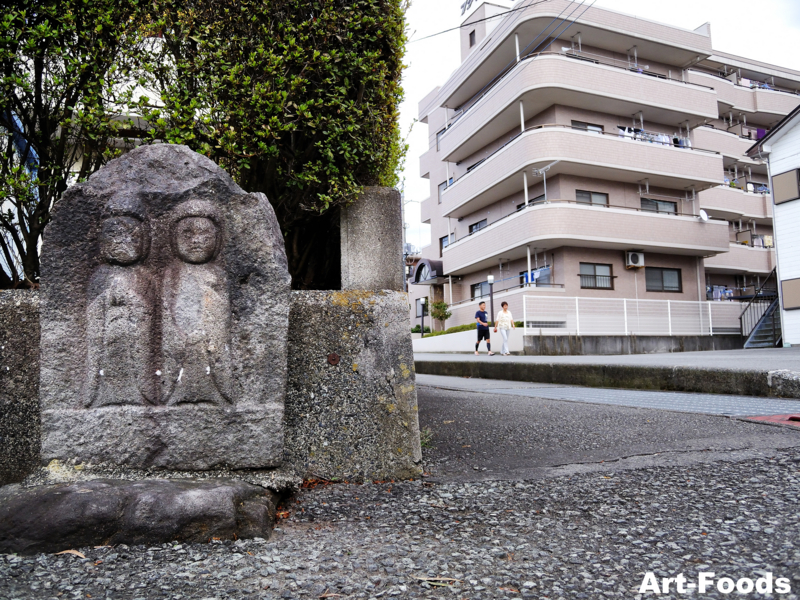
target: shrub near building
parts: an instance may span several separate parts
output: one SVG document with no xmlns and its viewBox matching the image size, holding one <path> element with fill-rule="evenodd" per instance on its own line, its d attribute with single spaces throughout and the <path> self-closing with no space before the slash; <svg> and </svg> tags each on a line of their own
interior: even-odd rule
<svg viewBox="0 0 800 600">
<path fill-rule="evenodd" d="M 339 288 L 339 269 L 336 209 L 352 201 L 364 185 L 394 186 L 405 149 L 398 127 L 398 106 L 403 96 L 400 81 L 405 40 L 404 0 L 251 0 L 237 1 L 203 0 L 189 5 L 179 0 L 155 0 L 151 5 L 148 32 L 161 36 L 150 48 L 144 68 L 147 88 L 156 89 L 163 105 L 153 106 L 145 99 L 139 108 L 151 126 L 148 137 L 187 145 L 208 156 L 228 171 L 245 190 L 264 192 L 274 207 L 284 234 L 294 288 Z"/>
</svg>

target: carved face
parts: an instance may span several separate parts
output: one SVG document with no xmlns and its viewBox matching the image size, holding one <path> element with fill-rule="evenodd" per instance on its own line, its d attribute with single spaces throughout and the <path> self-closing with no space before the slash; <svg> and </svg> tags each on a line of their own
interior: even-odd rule
<svg viewBox="0 0 800 600">
<path fill-rule="evenodd" d="M 101 251 L 106 261 L 113 264 L 130 265 L 140 260 L 145 256 L 149 243 L 148 234 L 142 221 L 132 216 L 116 216 L 104 220 L 101 227 L 100 237 Z"/>
<path fill-rule="evenodd" d="M 196 264 L 206 263 L 214 257 L 217 245 L 217 228 L 213 221 L 206 217 L 188 217 L 179 221 L 175 230 L 177 255 L 186 262 Z"/>
</svg>

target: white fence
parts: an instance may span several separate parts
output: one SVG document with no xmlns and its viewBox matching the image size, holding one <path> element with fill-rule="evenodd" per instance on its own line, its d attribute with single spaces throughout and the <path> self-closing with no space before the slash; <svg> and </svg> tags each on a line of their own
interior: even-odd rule
<svg viewBox="0 0 800 600">
<path fill-rule="evenodd" d="M 714 302 L 618 299 L 538 296 L 525 296 L 523 300 L 525 335 L 578 335 L 601 336 L 643 335 L 654 336 L 690 336 L 720 334 L 741 334 L 739 318 L 742 310 L 742 304 L 731 302 Z"/>
</svg>

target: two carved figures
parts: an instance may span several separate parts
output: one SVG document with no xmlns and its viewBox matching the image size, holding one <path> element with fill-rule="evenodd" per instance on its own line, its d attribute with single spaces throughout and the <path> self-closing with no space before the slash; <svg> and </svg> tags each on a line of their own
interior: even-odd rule
<svg viewBox="0 0 800 600">
<path fill-rule="evenodd" d="M 219 260 L 222 238 L 219 214 L 209 202 L 190 200 L 178 206 L 166 217 L 168 238 L 164 242 L 165 260 L 148 261 L 152 244 L 152 232 L 145 207 L 139 202 L 113 199 L 106 210 L 99 234 L 100 257 L 103 262 L 95 271 L 89 283 L 87 315 L 88 350 L 87 387 L 84 394 L 85 403 L 92 407 L 123 404 L 172 405 L 187 402 L 228 403 L 231 399 L 230 343 L 229 338 L 230 306 L 226 274 Z"/>
<path fill-rule="evenodd" d="M 233 468 L 263 468 L 280 464 L 283 454 L 283 413 L 286 382 L 286 339 L 291 291 L 283 238 L 273 209 L 264 195 L 244 193 L 215 163 L 183 146 L 162 144 L 140 147 L 108 163 L 86 182 L 70 187 L 55 208 L 42 251 L 42 336 L 40 392 L 43 460 L 75 460 L 143 467 L 198 470 L 222 465 Z"/>
</svg>

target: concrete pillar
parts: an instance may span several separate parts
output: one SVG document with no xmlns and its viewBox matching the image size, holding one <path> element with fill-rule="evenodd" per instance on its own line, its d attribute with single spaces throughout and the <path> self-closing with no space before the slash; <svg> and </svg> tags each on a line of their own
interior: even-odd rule
<svg viewBox="0 0 800 600">
<path fill-rule="evenodd" d="M 360 197 L 353 204 L 341 210 L 341 265 L 343 290 L 366 290 L 373 291 L 384 290 L 403 291 L 403 252 L 401 204 L 400 194 L 396 189 L 380 187 L 366 187 Z"/>
<path fill-rule="evenodd" d="M 529 191 L 528 187 L 527 174 L 525 170 L 523 170 L 523 180 L 524 196 L 524 200 L 526 207 L 529 203 Z"/>
</svg>

